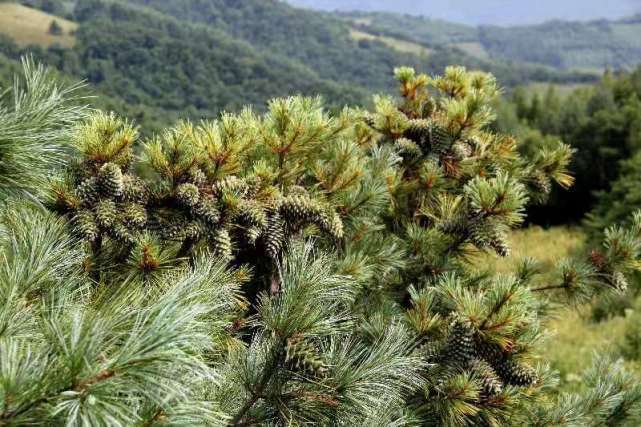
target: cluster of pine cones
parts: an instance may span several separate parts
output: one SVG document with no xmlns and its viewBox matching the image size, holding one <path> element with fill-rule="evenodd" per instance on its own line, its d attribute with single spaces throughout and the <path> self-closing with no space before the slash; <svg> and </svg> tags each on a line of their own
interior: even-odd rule
<svg viewBox="0 0 641 427">
<path fill-rule="evenodd" d="M 58 191 L 57 207 L 70 213 L 74 217 L 75 230 L 79 236 L 90 243 L 108 237 L 125 245 L 134 245 L 136 233 L 151 231 L 165 240 L 183 243 L 191 247 L 204 242 L 215 255 L 230 259 L 235 251 L 246 247 L 261 248 L 270 259 L 277 260 L 290 236 L 311 225 L 335 239 L 343 237 L 343 223 L 336 211 L 301 188 L 294 188 L 285 196 L 274 187 L 265 190 L 266 184 L 255 178 L 240 178 L 232 175 L 210 184 L 201 169 L 194 168 L 174 185 L 165 187 L 161 185 L 151 186 L 129 171 L 127 167 L 112 163 L 106 163 L 89 173 L 85 167 L 75 174 L 72 187 L 66 192 Z"/>
<path fill-rule="evenodd" d="M 461 319 L 455 319 L 450 326 L 449 334 L 443 347 L 432 355 L 432 361 L 436 363 L 445 363 L 455 370 L 468 372 L 478 379 L 482 386 L 479 397 L 481 402 L 485 402 L 501 393 L 506 385 L 526 387 L 534 384 L 537 380 L 536 372 L 532 367 L 516 362 L 512 356 L 498 345 L 486 342 L 469 322 Z"/>
</svg>

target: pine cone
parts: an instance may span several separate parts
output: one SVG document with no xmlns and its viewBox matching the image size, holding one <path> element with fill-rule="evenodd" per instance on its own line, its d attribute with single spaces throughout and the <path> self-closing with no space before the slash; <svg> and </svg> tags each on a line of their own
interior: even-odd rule
<svg viewBox="0 0 641 427">
<path fill-rule="evenodd" d="M 256 227 L 261 228 L 265 227 L 267 222 L 267 216 L 263 208 L 259 204 L 252 201 L 246 201 L 239 206 L 238 212 L 236 216 L 239 220 L 245 224 Z"/>
<path fill-rule="evenodd" d="M 289 223 L 304 222 L 309 222 L 320 223 L 323 218 L 323 210 L 319 204 L 308 196 L 296 195 L 284 197 L 281 202 L 280 209 L 281 214 Z"/>
<path fill-rule="evenodd" d="M 98 224 L 105 229 L 111 229 L 118 220 L 118 214 L 115 202 L 111 200 L 107 199 L 108 200 L 102 200 L 97 204 L 95 212 Z"/>
<path fill-rule="evenodd" d="M 543 172 L 537 169 L 532 176 L 532 180 L 534 188 L 542 194 L 542 198 L 543 200 L 547 199 L 552 190 L 552 184 L 550 178 Z"/>
<path fill-rule="evenodd" d="M 191 221 L 183 225 L 181 232 L 181 236 L 183 240 L 188 239 L 194 241 L 196 241 L 200 239 L 204 233 L 203 227 L 201 225 L 198 221 Z"/>
<path fill-rule="evenodd" d="M 274 210 L 268 215 L 267 226 L 264 233 L 264 243 L 267 254 L 272 260 L 277 260 L 283 246 L 285 238 L 284 225 L 278 210 Z"/>
<path fill-rule="evenodd" d="M 125 225 L 119 223 L 114 225 L 111 229 L 109 234 L 115 239 L 126 245 L 131 245 L 135 244 L 135 240 L 133 234 L 129 231 Z"/>
<path fill-rule="evenodd" d="M 324 362 L 318 355 L 315 347 L 309 342 L 303 338 L 299 337 L 295 337 L 287 340 L 285 361 L 290 370 L 297 371 L 302 371 L 320 377 L 326 374 L 327 368 Z"/>
<path fill-rule="evenodd" d="M 413 141 L 407 138 L 401 138 L 395 141 L 395 145 L 400 155 L 406 158 L 412 159 L 421 157 L 423 153 L 418 145 Z"/>
<path fill-rule="evenodd" d="M 197 217 L 209 226 L 214 226 L 219 222 L 220 218 L 220 213 L 217 208 L 215 202 L 211 199 L 205 197 L 201 197 L 199 202 L 193 207 L 192 212 L 193 216 Z"/>
<path fill-rule="evenodd" d="M 492 248 L 499 255 L 503 257 L 509 256 L 510 252 L 510 248 L 507 235 L 499 226 L 487 221 L 480 220 L 473 223 L 470 227 L 470 238 L 473 244 L 480 249 Z"/>
<path fill-rule="evenodd" d="M 200 193 L 197 187 L 193 184 L 188 183 L 179 185 L 176 190 L 176 200 L 183 206 L 187 208 L 191 208 L 195 207 L 198 203 L 200 199 Z"/>
<path fill-rule="evenodd" d="M 147 212 L 143 206 L 135 203 L 130 203 L 125 206 L 123 210 L 124 221 L 129 227 L 141 229 L 140 228 L 144 227 L 147 221 Z"/>
<path fill-rule="evenodd" d="M 467 364 L 476 357 L 476 352 L 474 344 L 474 330 L 469 321 L 465 321 L 461 319 L 455 319 L 450 326 L 450 330 L 441 358 L 444 363 L 451 364 Z"/>
<path fill-rule="evenodd" d="M 196 167 L 192 167 L 188 172 L 188 176 L 189 182 L 190 182 L 198 187 L 203 187 L 207 182 L 207 177 L 203 171 L 200 168 Z"/>
<path fill-rule="evenodd" d="M 212 185 L 212 191 L 215 197 L 219 198 L 225 193 L 233 193 L 241 195 L 241 196 L 246 194 L 248 190 L 248 186 L 245 181 L 235 176 L 228 176 L 216 182 Z"/>
<path fill-rule="evenodd" d="M 536 372 L 530 367 L 526 365 L 521 365 L 515 362 L 510 354 L 506 352 L 497 344 L 485 342 L 481 338 L 477 336 L 475 342 L 476 349 L 480 357 L 490 365 L 499 376 L 504 383 L 519 386 L 528 386 L 536 382 Z"/>
<path fill-rule="evenodd" d="M 610 282 L 613 288 L 617 291 L 621 292 L 625 291 L 628 287 L 628 281 L 624 274 L 620 271 L 616 271 L 612 273 L 611 277 Z"/>
<path fill-rule="evenodd" d="M 481 359 L 473 359 L 470 365 L 470 370 L 479 380 L 482 386 L 480 393 L 480 397 L 481 403 L 490 399 L 490 398 L 499 394 L 503 391 L 503 383 L 493 368 L 485 361 Z"/>
<path fill-rule="evenodd" d="M 245 237 L 247 241 L 249 244 L 254 245 L 261 235 L 261 228 L 255 227 L 250 227 L 245 230 Z"/>
<path fill-rule="evenodd" d="M 214 231 L 211 236 L 212 248 L 212 254 L 217 257 L 227 260 L 232 259 L 232 244 L 230 236 L 228 232 L 225 228 L 220 227 Z"/>
<path fill-rule="evenodd" d="M 78 234 L 83 238 L 91 242 L 95 241 L 99 234 L 99 229 L 94 216 L 92 212 L 88 210 L 81 210 L 76 214 L 75 219 L 75 229 Z"/>
<path fill-rule="evenodd" d="M 328 209 L 315 200 L 307 196 L 296 195 L 284 197 L 281 202 L 280 208 L 280 212 L 290 228 L 294 230 L 308 223 L 316 224 L 322 231 L 337 239 L 343 238 L 343 226 L 342 221 L 338 215 L 334 212 L 328 213 Z"/>
<path fill-rule="evenodd" d="M 502 257 L 507 257 L 510 255 L 511 251 L 509 244 L 507 235 L 502 231 L 496 231 L 492 237 L 489 243 L 490 247 L 495 250 L 498 255 Z"/>
<path fill-rule="evenodd" d="M 437 125 L 432 124 L 429 129 L 429 140 L 432 150 L 436 152 L 441 153 L 447 150 L 451 147 L 453 142 L 453 138 L 447 129 Z"/>
<path fill-rule="evenodd" d="M 100 169 L 98 173 L 97 182 L 99 191 L 106 197 L 113 199 L 119 197 L 123 194 L 124 186 L 123 174 L 119 166 L 113 163 L 105 163 Z"/>
<path fill-rule="evenodd" d="M 148 199 L 148 192 L 143 181 L 139 178 L 133 175 L 125 174 L 123 177 L 123 200 L 129 202 L 134 202 L 144 204 L 146 204 Z"/>
<path fill-rule="evenodd" d="M 453 156 L 458 160 L 462 160 L 466 159 L 472 155 L 472 149 L 468 143 L 463 141 L 456 141 L 452 146 L 451 151 Z"/>
<path fill-rule="evenodd" d="M 419 147 L 424 149 L 429 148 L 431 124 L 429 120 L 423 119 L 414 119 L 410 120 L 408 128 L 404 131 L 404 137 L 415 143 Z"/>
<path fill-rule="evenodd" d="M 504 382 L 511 385 L 524 387 L 529 386 L 535 383 L 537 379 L 535 370 L 531 367 L 527 365 L 518 363 L 509 358 L 505 358 L 494 365 L 495 370 Z"/>
<path fill-rule="evenodd" d="M 99 197 L 98 187 L 96 178 L 92 177 L 84 180 L 76 189 L 76 194 L 78 198 L 83 206 L 88 207 L 92 206 L 98 201 Z"/>
<path fill-rule="evenodd" d="M 321 220 L 320 227 L 321 229 L 329 234 L 335 239 L 341 239 L 344 234 L 343 223 L 341 217 L 336 213 L 334 212 L 329 215 L 327 215 Z"/>
</svg>

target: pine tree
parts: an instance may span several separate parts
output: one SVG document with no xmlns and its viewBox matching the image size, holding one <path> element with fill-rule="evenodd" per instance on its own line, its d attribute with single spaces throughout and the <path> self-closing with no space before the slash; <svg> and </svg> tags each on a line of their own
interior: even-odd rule
<svg viewBox="0 0 641 427">
<path fill-rule="evenodd" d="M 85 120 L 64 122 L 60 132 L 71 137 L 72 152 L 49 187 L 48 212 L 22 201 L 4 210 L 0 230 L 0 294 L 6 302 L 0 314 L 0 424 L 81 425 L 510 425 L 609 424 L 638 419 L 639 389 L 620 365 L 603 359 L 588 373 L 585 393 L 554 395 L 554 378 L 538 349 L 550 300 L 578 302 L 604 291 L 619 292 L 641 256 L 641 213 L 634 216 L 628 227 L 608 227 L 602 248 L 559 265 L 558 282 L 533 286 L 537 266 L 528 260 L 514 273 L 501 275 L 472 268 L 470 254 L 483 250 L 509 256 L 509 231 L 523 222 L 528 204 L 544 202 L 553 183 L 568 188 L 573 180 L 566 169 L 573 151 L 561 143 L 521 157 L 515 139 L 489 131 L 496 83 L 490 75 L 449 67 L 443 76 L 429 77 L 403 67 L 397 71 L 402 98 L 377 96 L 373 113 L 351 108 L 334 115 L 327 113 L 318 99 L 296 97 L 273 100 L 263 115 L 247 109 L 214 122 L 182 123 L 142 142 L 134 125 L 110 113 L 95 112 Z"/>
<path fill-rule="evenodd" d="M 375 132 L 372 137 L 376 146 L 393 148 L 398 156 L 398 165 L 386 180 L 392 200 L 391 210 L 383 214 L 385 225 L 378 234 L 366 236 L 372 244 L 395 237 L 405 255 L 404 260 L 394 259 L 396 274 L 387 274 L 387 280 L 368 282 L 364 318 L 385 316 L 389 320 L 403 314 L 414 335 L 413 346 L 430 366 L 424 373 L 425 385 L 409 402 L 408 408 L 421 423 L 443 425 L 528 424 L 519 402 L 527 396 L 530 408 L 536 407 L 536 398 L 543 396 L 548 383 L 545 368 L 537 362 L 536 347 L 542 336 L 540 313 L 547 300 L 538 298 L 539 294 L 563 292 L 559 296 L 574 301 L 605 291 L 621 292 L 626 286 L 625 275 L 635 269 L 639 254 L 639 218 L 635 217 L 629 229 L 611 228 L 606 232 L 603 247 L 580 259 L 560 262 L 558 283 L 532 288 L 529 284 L 536 273 L 533 265 L 526 263 L 520 271 L 508 276 L 478 275 L 469 264 L 467 256 L 476 251 L 491 251 L 501 256 L 509 256 L 508 231 L 523 222 L 528 204 L 545 202 L 553 182 L 567 189 L 573 183 L 567 169 L 573 151 L 565 145 L 548 146 L 525 157 L 519 155 L 518 142 L 509 137 L 492 133 L 487 126 L 493 118 L 491 102 L 498 92 L 495 80 L 489 75 L 450 66 L 443 76 L 418 75 L 410 67 L 396 70 L 402 96 L 399 102 L 390 97 L 377 97 L 375 112 L 364 115 L 364 120 Z M 362 240 L 357 247 L 368 246 Z"/>
</svg>

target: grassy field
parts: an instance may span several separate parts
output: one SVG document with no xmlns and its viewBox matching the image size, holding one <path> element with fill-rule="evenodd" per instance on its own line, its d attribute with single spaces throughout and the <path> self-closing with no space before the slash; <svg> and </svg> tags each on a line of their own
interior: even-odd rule
<svg viewBox="0 0 641 427">
<path fill-rule="evenodd" d="M 477 42 L 467 42 L 463 43 L 456 43 L 451 45 L 460 49 L 464 52 L 474 57 L 482 59 L 488 59 L 489 55 L 481 43 Z"/>
<path fill-rule="evenodd" d="M 554 86 L 556 93 L 562 98 L 570 94 L 576 90 L 582 88 L 587 88 L 591 87 L 591 84 L 585 83 L 556 84 L 544 83 L 531 83 L 526 86 L 528 91 L 532 94 L 537 94 L 540 96 L 544 96 L 549 89 L 550 85 Z"/>
<path fill-rule="evenodd" d="M 559 373 L 563 389 L 570 390 L 581 385 L 581 372 L 591 365 L 594 354 L 611 354 L 619 357 L 625 341 L 625 333 L 639 321 L 639 315 L 635 315 L 633 310 L 628 310 L 626 316 L 616 316 L 604 321 L 596 322 L 590 318 L 591 308 L 589 304 L 563 309 L 556 318 L 550 320 L 546 326 L 551 334 L 544 348 L 545 357 Z M 510 237 L 513 255 L 506 259 L 491 255 L 482 255 L 480 260 L 475 260 L 474 264 L 495 269 L 499 272 L 513 272 L 519 261 L 524 257 L 531 257 L 541 261 L 544 273 L 537 281 L 544 283 L 553 275 L 554 267 L 557 261 L 577 253 L 584 247 L 585 237 L 579 229 L 558 227 L 546 230 L 537 226 L 513 232 Z M 641 364 L 637 361 L 626 361 L 626 365 L 641 376 Z"/>
<path fill-rule="evenodd" d="M 72 47 L 75 42 L 75 38 L 74 34 L 77 28 L 77 24 L 73 22 L 30 8 L 14 3 L 0 3 L 0 32 L 6 34 L 22 46 L 34 44 L 46 47 L 56 44 L 66 47 Z M 62 34 L 58 35 L 53 35 L 48 31 L 54 19 L 62 29 Z"/>
<path fill-rule="evenodd" d="M 514 272 L 523 258 L 530 257 L 535 259 L 541 264 L 542 270 L 547 273 L 542 275 L 537 280 L 544 283 L 553 272 L 554 266 L 560 259 L 568 257 L 581 250 L 585 242 L 585 236 L 579 229 L 559 227 L 547 230 L 540 227 L 531 227 L 515 231 L 509 236 L 512 252 L 510 257 L 502 258 L 492 254 L 485 254 L 473 259 L 473 264 L 502 273 Z"/>
<path fill-rule="evenodd" d="M 353 29 L 350 32 L 351 37 L 356 40 L 375 40 L 380 42 L 399 52 L 410 53 L 421 55 L 429 55 L 432 51 L 432 50 L 420 44 L 394 38 L 385 36 L 379 36 L 359 30 Z"/>
</svg>

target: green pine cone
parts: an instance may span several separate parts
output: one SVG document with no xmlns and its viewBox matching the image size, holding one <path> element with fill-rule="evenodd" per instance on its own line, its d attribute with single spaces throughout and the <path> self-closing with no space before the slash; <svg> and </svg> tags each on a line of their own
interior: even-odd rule
<svg viewBox="0 0 641 427">
<path fill-rule="evenodd" d="M 76 194 L 80 202 L 83 206 L 88 207 L 93 206 L 97 202 L 99 198 L 99 194 L 97 182 L 96 178 L 91 177 L 81 182 L 76 189 Z"/>
<path fill-rule="evenodd" d="M 99 235 L 99 229 L 94 215 L 91 211 L 87 210 L 80 210 L 75 217 L 75 231 L 84 239 L 91 242 L 95 241 Z"/>
<path fill-rule="evenodd" d="M 219 227 L 212 233 L 210 238 L 212 245 L 212 254 L 223 259 L 228 260 L 233 257 L 232 244 L 230 236 L 228 232 L 225 228 Z"/>
<path fill-rule="evenodd" d="M 477 354 L 474 343 L 474 330 L 470 322 L 462 319 L 456 319 L 451 323 L 448 337 L 442 353 L 441 359 L 443 363 L 450 364 L 467 364 L 477 356 Z"/>
<path fill-rule="evenodd" d="M 315 200 L 307 196 L 297 195 L 282 198 L 280 206 L 280 214 L 291 227 L 294 228 L 301 223 L 311 222 L 320 225 L 324 220 L 327 221 L 325 216 L 323 207 Z"/>
<path fill-rule="evenodd" d="M 176 199 L 182 206 L 187 208 L 191 208 L 195 207 L 198 203 L 200 199 L 200 192 L 198 188 L 193 184 L 188 183 L 179 185 L 176 190 Z"/>
<path fill-rule="evenodd" d="M 466 142 L 462 141 L 458 141 L 453 144 L 451 148 L 452 154 L 457 160 L 463 160 L 469 158 L 472 154 L 472 147 Z"/>
<path fill-rule="evenodd" d="M 316 348 L 308 341 L 303 338 L 296 337 L 287 340 L 285 362 L 290 370 L 313 374 L 318 377 L 324 376 L 327 372 L 327 366 L 317 352 Z"/>
<path fill-rule="evenodd" d="M 429 132 L 429 141 L 432 149 L 436 152 L 440 153 L 445 151 L 451 147 L 454 141 L 452 136 L 447 129 L 435 124 L 431 124 Z"/>
<path fill-rule="evenodd" d="M 165 224 L 158 228 L 161 235 L 164 240 L 169 240 L 176 241 L 183 240 L 184 235 L 184 231 L 185 225 L 182 223 L 173 223 L 169 224 Z"/>
<path fill-rule="evenodd" d="M 212 185 L 212 191 L 215 197 L 220 198 L 226 193 L 242 195 L 246 194 L 249 188 L 245 180 L 239 178 L 235 176 L 228 176 L 216 182 Z"/>
<path fill-rule="evenodd" d="M 190 221 L 184 225 L 181 231 L 182 237 L 184 239 L 188 239 L 194 241 L 198 240 L 204 235 L 204 230 L 201 224 L 197 221 Z"/>
<path fill-rule="evenodd" d="M 510 255 L 511 251 L 507 235 L 502 231 L 497 231 L 493 235 L 489 243 L 491 248 L 494 249 L 497 254 L 502 257 L 507 257 Z"/>
<path fill-rule="evenodd" d="M 534 186 L 537 190 L 546 195 L 550 194 L 552 190 L 552 184 L 550 178 L 543 172 L 537 169 L 534 173 L 532 178 Z"/>
<path fill-rule="evenodd" d="M 124 181 L 122 172 L 119 166 L 113 163 L 106 163 L 99 169 L 97 180 L 99 191 L 106 197 L 113 199 L 119 197 L 123 194 L 124 186 Z"/>
<path fill-rule="evenodd" d="M 144 227 L 147 221 L 147 213 L 145 209 L 142 205 L 134 203 L 130 203 L 125 206 L 123 210 L 123 219 L 125 224 L 133 228 L 140 228 Z"/>
<path fill-rule="evenodd" d="M 258 227 L 252 226 L 253 227 L 246 228 L 245 231 L 245 237 L 248 243 L 252 245 L 254 245 L 256 242 L 260 237 L 262 232 L 261 231 L 262 229 Z"/>
<path fill-rule="evenodd" d="M 193 207 L 192 212 L 193 216 L 198 218 L 202 221 L 209 226 L 214 226 L 219 222 L 220 218 L 220 213 L 216 206 L 214 200 L 205 197 L 201 197 L 198 203 Z"/>
<path fill-rule="evenodd" d="M 423 119 L 414 119 L 410 120 L 408 128 L 404 131 L 404 137 L 418 145 L 418 147 L 424 148 L 428 148 L 430 140 L 431 123 L 427 120 Z"/>
<path fill-rule="evenodd" d="M 492 343 L 485 342 L 478 334 L 475 338 L 475 347 L 476 351 L 480 357 L 486 361 L 491 364 L 495 361 L 504 359 L 507 356 L 499 345 Z"/>
<path fill-rule="evenodd" d="M 264 228 L 267 223 L 267 216 L 263 207 L 253 201 L 249 200 L 243 202 L 239 207 L 238 211 L 236 215 L 237 219 L 241 222 L 250 226 L 260 228 Z"/>
<path fill-rule="evenodd" d="M 470 239 L 475 246 L 480 249 L 484 249 L 491 248 L 499 255 L 503 257 L 509 256 L 510 252 L 510 248 L 507 235 L 500 227 L 486 220 L 481 220 L 474 223 L 470 226 Z"/>
<path fill-rule="evenodd" d="M 267 254 L 272 260 L 277 260 L 284 245 L 285 237 L 284 224 L 278 211 L 274 210 L 268 215 L 267 226 L 264 233 L 264 243 Z"/>
<path fill-rule="evenodd" d="M 330 212 L 329 214 L 325 214 L 325 216 L 321 219 L 321 223 L 319 225 L 322 230 L 329 234 L 335 239 L 341 239 L 344 235 L 344 231 L 342 219 L 340 217 L 336 212 Z"/>
<path fill-rule="evenodd" d="M 113 226 L 109 232 L 110 236 L 122 243 L 127 245 L 131 245 L 135 244 L 135 240 L 134 235 L 129 231 L 125 225 L 121 223 L 118 223 L 113 225 Z"/>
<path fill-rule="evenodd" d="M 139 178 L 133 175 L 125 174 L 123 177 L 123 200 L 130 202 L 134 202 L 144 204 L 146 204 L 148 199 L 148 192 L 146 187 L 143 181 Z"/>
<path fill-rule="evenodd" d="M 118 213 L 116 205 L 114 201 L 107 199 L 99 201 L 96 207 L 95 212 L 98 224 L 105 229 L 109 229 L 114 226 L 118 220 Z"/>
<path fill-rule="evenodd" d="M 437 341 L 427 341 L 417 348 L 416 352 L 424 359 L 429 363 L 437 363 L 439 360 L 442 353 L 443 348 L 442 344 Z"/>
<path fill-rule="evenodd" d="M 418 144 L 411 140 L 407 138 L 401 138 L 395 141 L 395 145 L 400 155 L 406 158 L 412 159 L 419 158 L 424 154 Z"/>
<path fill-rule="evenodd" d="M 309 193 L 307 189 L 304 186 L 300 185 L 292 185 L 292 186 L 288 188 L 289 195 L 297 195 L 302 196 L 309 197 Z"/>
<path fill-rule="evenodd" d="M 535 384 L 537 380 L 536 371 L 531 367 L 527 365 L 518 363 L 509 358 L 506 358 L 494 364 L 494 368 L 504 382 L 511 385 L 525 387 Z"/>
<path fill-rule="evenodd" d="M 470 365 L 470 369 L 473 374 L 480 382 L 482 386 L 480 393 L 480 398 L 481 402 L 486 401 L 492 397 L 500 394 L 503 390 L 503 383 L 493 368 L 485 360 L 479 359 L 473 359 Z"/>
<path fill-rule="evenodd" d="M 627 289 L 629 284 L 627 279 L 623 273 L 619 271 L 616 271 L 611 274 L 610 279 L 610 283 L 613 288 L 619 292 L 623 293 Z"/>
<path fill-rule="evenodd" d="M 188 172 L 188 176 L 189 182 L 199 187 L 203 187 L 207 182 L 207 177 L 203 171 L 198 167 L 192 167 Z"/>
</svg>

